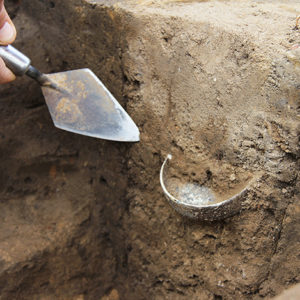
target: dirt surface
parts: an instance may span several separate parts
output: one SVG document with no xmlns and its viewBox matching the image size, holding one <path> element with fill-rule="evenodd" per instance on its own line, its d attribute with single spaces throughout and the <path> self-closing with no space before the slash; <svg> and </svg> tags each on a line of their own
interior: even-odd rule
<svg viewBox="0 0 300 300">
<path fill-rule="evenodd" d="M 115 143 L 93 139 L 58 130 L 53 125 L 38 86 L 26 77 L 1 88 L 0 115 L 1 190 L 0 213 L 3 223 L 0 229 L 0 299 L 256 299 L 273 297 L 300 280 L 299 240 L 300 215 L 299 190 L 299 140 L 300 30 L 295 28 L 300 6 L 294 1 L 54 1 L 22 0 L 24 2 L 6 1 L 19 33 L 16 46 L 31 57 L 34 65 L 46 73 L 88 67 L 99 76 L 136 122 L 141 132 L 141 142 L 136 144 Z M 213 223 L 193 222 L 177 214 L 166 202 L 159 183 L 159 171 L 162 163 L 169 152 L 174 156 L 172 163 L 177 177 L 203 184 L 214 190 L 222 199 L 237 193 L 250 182 L 249 192 L 243 200 L 243 209 L 233 217 Z"/>
<path fill-rule="evenodd" d="M 65 132 L 54 127 L 39 88 L 35 82 L 26 78 L 20 78 L 13 84 L 1 87 L 1 143 L 0 148 L 1 158 L 1 200 L 0 257 L 0 299 L 82 299 L 84 294 L 90 299 L 99 299 L 111 286 L 122 259 L 122 253 L 117 255 L 114 251 L 123 252 L 122 247 L 113 245 L 113 240 L 122 240 L 122 231 L 113 231 L 118 234 L 118 238 L 113 238 L 109 228 L 121 228 L 120 219 L 126 206 L 125 189 L 127 185 L 126 154 L 130 145 L 107 142 Z M 66 69 L 65 62 L 55 55 L 51 62 L 44 47 L 45 42 L 41 37 L 32 17 L 24 13 L 23 6 L 8 2 L 11 15 L 17 15 L 14 19 L 19 33 L 15 46 L 29 55 L 37 67 L 44 71 L 49 72 Z"/>
<path fill-rule="evenodd" d="M 281 294 L 273 299 L 277 300 L 297 300 L 299 298 L 300 290 L 300 286 L 298 283 L 297 285 L 292 287 L 285 291 Z"/>
</svg>

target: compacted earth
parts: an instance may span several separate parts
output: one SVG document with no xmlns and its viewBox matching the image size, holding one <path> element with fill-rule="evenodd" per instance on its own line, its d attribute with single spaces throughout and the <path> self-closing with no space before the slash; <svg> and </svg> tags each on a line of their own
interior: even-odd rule
<svg viewBox="0 0 300 300">
<path fill-rule="evenodd" d="M 140 143 L 119 143 L 81 136 L 54 127 L 39 86 L 30 78 L 18 78 L 15 82 L 0 87 L 0 299 L 79 299 L 249 299 L 272 298 L 300 281 L 300 212 L 299 189 L 300 77 L 300 30 L 297 23 L 300 7 L 298 1 L 264 1 L 234 0 L 230 1 L 64 0 L 7 0 L 6 5 L 19 33 L 14 45 L 30 57 L 34 66 L 47 73 L 83 68 L 91 68 L 140 127 Z M 223 220 L 208 222 L 188 219 L 175 212 L 165 199 L 159 180 L 160 166 L 168 154 L 172 154 L 173 171 L 179 179 L 209 187 L 222 199 L 227 199 L 248 185 L 248 191 L 241 199 L 241 209 L 233 216 Z"/>
</svg>

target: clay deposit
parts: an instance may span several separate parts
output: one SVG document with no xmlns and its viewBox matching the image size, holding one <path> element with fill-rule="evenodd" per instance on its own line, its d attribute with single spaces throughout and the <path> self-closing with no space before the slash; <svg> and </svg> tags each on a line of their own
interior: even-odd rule
<svg viewBox="0 0 300 300">
<path fill-rule="evenodd" d="M 298 1 L 155 1 L 66 0 L 62 1 L 36 0 L 8 1 L 7 6 L 19 32 L 15 46 L 31 57 L 34 66 L 47 73 L 83 68 L 91 68 L 128 112 L 141 130 L 141 142 L 128 144 L 105 141 L 73 134 L 54 127 L 38 86 L 30 79 L 22 78 L 9 85 L 0 86 L 0 151 L 1 155 L 0 176 L 0 299 L 103 299 L 251 299 L 272 298 L 300 281 L 300 207 L 299 200 L 300 30 L 295 27 L 300 8 Z M 240 211 L 232 217 L 214 222 L 195 222 L 181 216 L 167 203 L 159 182 L 160 167 L 169 152 L 174 156 L 174 168 L 178 177 L 207 186 L 225 198 L 252 178 L 256 178 L 243 201 Z"/>
</svg>

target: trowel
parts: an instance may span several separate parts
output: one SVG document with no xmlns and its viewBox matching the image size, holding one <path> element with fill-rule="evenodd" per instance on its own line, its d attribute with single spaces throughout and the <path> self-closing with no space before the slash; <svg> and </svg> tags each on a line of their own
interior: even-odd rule
<svg viewBox="0 0 300 300">
<path fill-rule="evenodd" d="M 109 140 L 127 142 L 135 142 L 139 141 L 139 130 L 131 118 L 104 85 L 90 69 L 82 69 L 49 74 L 43 74 L 31 65 L 30 59 L 12 46 L 0 46 L 0 56 L 5 62 L 7 66 L 15 75 L 19 76 L 26 75 L 36 80 L 40 85 L 48 108 L 55 126 L 68 131 L 84 135 Z"/>
</svg>

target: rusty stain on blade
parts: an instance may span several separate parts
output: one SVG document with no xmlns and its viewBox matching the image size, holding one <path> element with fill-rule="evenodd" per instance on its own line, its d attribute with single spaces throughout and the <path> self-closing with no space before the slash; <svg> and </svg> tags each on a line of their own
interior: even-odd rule
<svg viewBox="0 0 300 300">
<path fill-rule="evenodd" d="M 113 96 L 91 70 L 87 69 L 78 70 L 49 74 L 47 76 L 58 88 L 43 86 L 42 90 L 52 118 L 56 127 L 80 134 L 109 140 L 120 141 L 130 141 L 132 142 L 139 141 L 139 130 L 133 121 L 122 107 Z"/>
</svg>

